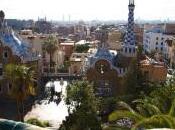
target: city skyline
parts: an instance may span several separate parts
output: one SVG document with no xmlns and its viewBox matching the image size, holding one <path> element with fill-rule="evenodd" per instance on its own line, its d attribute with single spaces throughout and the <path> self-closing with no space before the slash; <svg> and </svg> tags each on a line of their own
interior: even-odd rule
<svg viewBox="0 0 175 130">
<path fill-rule="evenodd" d="M 31 1 L 25 0 L 1 0 L 0 9 L 4 11 L 7 19 L 32 19 L 37 20 L 39 16 L 41 18 L 47 17 L 48 20 L 62 20 L 66 21 L 73 20 L 127 20 L 128 12 L 128 6 L 129 0 L 122 0 L 118 1 L 114 0 L 102 0 L 104 1 L 96 0 L 61 0 L 51 0 L 53 1 L 45 0 L 29 0 Z M 173 13 L 175 10 L 173 7 L 175 7 L 175 1 L 173 0 L 169 0 L 169 3 L 165 0 L 135 0 L 136 7 L 135 10 L 135 19 L 142 20 L 175 20 L 175 14 Z"/>
</svg>

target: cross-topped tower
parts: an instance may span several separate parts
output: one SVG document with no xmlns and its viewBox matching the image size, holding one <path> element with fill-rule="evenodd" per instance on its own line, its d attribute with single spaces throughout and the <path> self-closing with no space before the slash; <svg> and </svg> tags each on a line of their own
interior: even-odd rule
<svg viewBox="0 0 175 130">
<path fill-rule="evenodd" d="M 129 57 L 134 57 L 136 54 L 135 45 L 135 41 L 134 26 L 134 9 L 135 7 L 134 0 L 129 0 L 129 4 L 128 6 L 129 10 L 128 19 L 127 32 L 126 32 L 124 44 L 123 49 L 123 54 L 124 54 Z"/>
</svg>

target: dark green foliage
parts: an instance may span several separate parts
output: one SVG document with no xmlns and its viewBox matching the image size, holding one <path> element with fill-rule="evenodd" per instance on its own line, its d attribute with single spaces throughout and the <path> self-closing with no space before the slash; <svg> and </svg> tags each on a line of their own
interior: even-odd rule
<svg viewBox="0 0 175 130">
<path fill-rule="evenodd" d="M 64 64 L 60 66 L 60 69 L 59 67 L 58 72 L 62 73 L 66 73 L 70 70 L 68 70 L 70 66 L 70 61 L 64 61 Z"/>
<path fill-rule="evenodd" d="M 129 103 L 130 102 L 133 100 L 140 98 L 142 98 L 144 96 L 148 96 L 150 93 L 158 88 L 160 88 L 163 84 L 164 86 L 164 83 L 160 84 L 161 83 L 152 83 L 147 80 L 147 79 L 142 73 L 140 69 L 139 62 L 138 64 L 138 59 L 134 59 L 131 61 L 130 68 L 129 66 L 128 71 L 126 75 L 125 74 L 125 79 L 124 83 L 126 88 L 126 92 L 125 94 L 126 98 L 128 96 L 130 97 L 129 100 L 124 100 Z"/>
<path fill-rule="evenodd" d="M 134 124 L 132 128 L 134 130 L 137 128 L 175 128 L 175 84 L 173 80 L 170 84 L 164 85 L 157 85 L 151 93 L 146 96 L 144 96 L 142 95 L 141 99 L 134 100 L 132 103 L 132 107 L 135 109 L 133 109 L 127 104 L 123 102 L 119 102 L 120 110 L 118 110 L 112 113 L 109 117 L 109 121 L 115 121 L 122 118 L 129 118 L 133 120 Z M 122 105 L 122 109 L 121 107 Z"/>
<path fill-rule="evenodd" d="M 135 60 L 133 60 L 132 63 L 131 62 L 129 69 L 128 67 L 128 71 L 125 77 L 126 81 L 125 80 L 125 85 L 127 90 L 126 91 L 127 94 L 131 94 L 136 92 L 137 91 L 138 83 L 138 77 L 137 79 L 138 75 L 137 77 L 138 71 L 137 61 Z"/>
<path fill-rule="evenodd" d="M 93 90 L 92 85 L 85 81 L 77 81 L 79 82 L 74 82 L 70 85 L 67 88 L 67 94 L 66 103 L 68 106 L 68 108 L 74 108 L 74 109 L 66 119 L 60 128 L 60 130 L 90 130 L 88 129 L 95 130 L 101 130 L 101 126 L 97 113 L 98 101 L 95 96 Z"/>
<path fill-rule="evenodd" d="M 89 49 L 89 45 L 88 44 L 84 44 L 82 45 L 76 45 L 75 47 L 75 51 L 78 53 L 86 53 Z"/>
<path fill-rule="evenodd" d="M 169 84 L 160 86 L 155 90 L 150 93 L 149 96 L 152 99 L 151 102 L 159 107 L 161 111 L 165 113 L 168 112 L 168 111 L 170 108 L 174 99 L 175 99 L 175 85 L 174 81 Z"/>
<path fill-rule="evenodd" d="M 107 122 L 108 120 L 108 116 L 112 111 L 116 110 L 117 106 L 117 101 L 120 101 L 115 97 L 104 97 L 106 98 L 101 97 L 100 99 L 99 97 L 99 106 L 98 104 L 99 108 L 99 114 L 101 118 L 102 123 L 103 122 Z"/>
<path fill-rule="evenodd" d="M 55 53 L 53 52 L 56 51 L 57 47 L 57 41 L 54 37 L 50 35 L 44 42 L 43 45 L 43 51 L 44 49 L 47 53 L 51 54 Z"/>
<path fill-rule="evenodd" d="M 52 60 L 54 52 L 58 49 L 57 43 L 58 43 L 57 39 L 55 38 L 51 35 L 44 41 L 44 42 L 42 46 L 43 52 L 47 52 L 49 54 L 50 58 L 49 57 L 50 61 L 49 60 L 50 64 L 50 73 L 52 71 L 51 68 L 51 67 L 55 65 L 55 61 L 54 63 L 53 60 Z"/>
<path fill-rule="evenodd" d="M 26 123 L 38 126 L 43 127 L 50 127 L 51 126 L 49 122 L 47 121 L 41 121 L 36 118 L 32 118 L 28 120 L 27 119 Z"/>
<path fill-rule="evenodd" d="M 18 112 L 19 120 L 23 121 L 24 109 L 24 101 L 27 97 L 31 95 L 35 95 L 35 87 L 34 83 L 35 83 L 34 75 L 34 71 L 30 68 L 23 65 L 8 64 L 5 68 L 5 77 L 11 85 L 10 93 L 9 93 L 11 97 L 15 99 L 17 103 L 17 108 Z M 22 109 L 22 112 L 20 112 L 20 109 Z"/>
<path fill-rule="evenodd" d="M 128 71 L 126 75 L 125 76 L 125 81 L 124 81 L 126 89 L 126 93 L 124 94 L 128 95 L 132 95 L 133 96 L 129 99 L 133 100 L 134 99 L 139 98 L 139 96 L 141 92 L 145 93 L 149 93 L 147 89 L 149 85 L 147 84 L 143 84 L 145 83 L 144 78 L 142 74 L 140 68 L 139 70 L 139 65 L 137 59 L 133 59 L 131 62 L 130 67 L 129 66 Z M 145 89 L 146 87 L 146 91 Z"/>
</svg>

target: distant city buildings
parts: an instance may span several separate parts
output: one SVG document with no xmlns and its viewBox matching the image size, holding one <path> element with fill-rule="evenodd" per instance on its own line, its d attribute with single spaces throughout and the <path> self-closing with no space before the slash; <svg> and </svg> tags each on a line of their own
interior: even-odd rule
<svg viewBox="0 0 175 130">
<path fill-rule="evenodd" d="M 157 25 L 152 24 L 152 26 L 150 23 L 149 28 L 147 24 L 145 27 L 144 36 L 143 45 L 144 43 L 144 50 L 148 53 L 160 53 L 165 59 L 169 61 L 170 60 L 169 56 L 170 54 L 168 53 L 170 53 L 169 49 L 169 45 L 167 44 L 170 39 L 171 42 L 173 38 L 174 39 L 175 24 L 166 23 L 164 24 L 155 24 Z"/>
<path fill-rule="evenodd" d="M 144 51 L 148 53 L 156 52 L 160 53 L 166 58 L 168 58 L 168 49 L 167 40 L 172 40 L 173 38 L 173 36 L 172 35 L 168 35 L 163 33 L 151 32 L 152 31 L 148 32 L 144 32 L 144 39 L 143 43 L 144 47 Z"/>
<path fill-rule="evenodd" d="M 12 27 L 16 29 L 14 32 L 8 25 L 1 16 L 1 26 L 0 30 L 2 35 L 1 40 L 1 49 L 3 53 L 1 55 L 2 59 L 9 56 L 12 57 L 9 61 L 13 61 L 13 63 L 26 63 L 29 61 L 33 61 L 36 57 L 38 64 L 38 70 L 41 76 L 57 76 L 61 74 L 72 76 L 87 76 L 87 80 L 94 83 L 96 94 L 100 96 L 110 96 L 122 94 L 125 89 L 125 87 L 123 83 L 127 73 L 133 60 L 137 60 L 142 73 L 146 77 L 146 81 L 153 82 L 163 82 L 166 80 L 167 66 L 171 67 L 175 65 L 174 37 L 175 29 L 175 24 L 165 23 L 167 24 L 135 24 L 134 19 L 134 11 L 135 7 L 134 0 L 129 0 L 128 10 L 129 8 L 128 21 L 127 23 L 116 23 L 106 22 L 109 24 L 105 24 L 102 22 L 97 21 L 87 22 L 82 21 L 70 22 L 50 22 L 45 19 L 47 18 L 40 19 L 39 17 L 37 21 L 28 20 L 28 21 L 9 20 Z M 43 48 L 43 45 L 49 36 L 53 36 L 57 42 L 56 46 L 57 48 L 53 53 L 51 57 L 49 53 Z M 89 50 L 77 52 L 77 46 L 82 47 L 87 46 Z M 141 47 L 145 51 L 138 56 L 137 53 Z M 154 54 L 150 59 L 147 55 Z M 0 66 L 3 69 L 3 62 Z M 52 64 L 49 62 L 51 58 Z M 4 45 L 8 43 L 8 46 Z M 143 57 L 140 59 L 137 57 Z"/>
<path fill-rule="evenodd" d="M 52 24 L 46 20 L 46 18 L 42 19 L 37 19 L 39 20 L 35 22 L 35 24 L 34 28 L 35 32 L 40 33 L 47 34 L 52 33 Z"/>
</svg>

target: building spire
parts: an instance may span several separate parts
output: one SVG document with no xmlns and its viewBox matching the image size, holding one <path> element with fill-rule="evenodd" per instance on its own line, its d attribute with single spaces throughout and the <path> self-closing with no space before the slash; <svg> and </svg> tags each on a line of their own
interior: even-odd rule
<svg viewBox="0 0 175 130">
<path fill-rule="evenodd" d="M 129 0 L 129 4 L 128 6 L 129 10 L 128 19 L 127 29 L 126 31 L 124 44 L 123 51 L 126 55 L 127 53 L 127 56 L 134 56 L 136 52 L 135 47 L 135 40 L 134 25 L 134 8 L 135 10 L 134 0 Z"/>
<path fill-rule="evenodd" d="M 131 45 L 135 45 L 135 41 L 134 28 L 134 11 L 135 5 L 134 4 L 134 0 L 129 0 L 129 4 L 128 8 L 129 8 L 128 20 L 127 31 L 125 39 L 125 44 Z"/>
<path fill-rule="evenodd" d="M 129 0 L 129 5 L 134 5 L 134 0 Z"/>
</svg>

